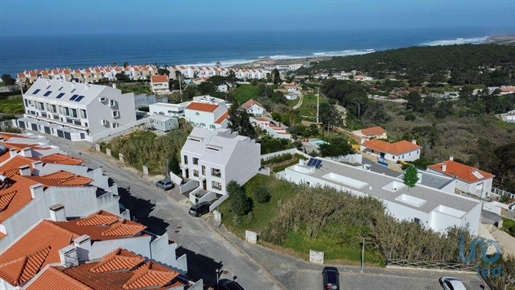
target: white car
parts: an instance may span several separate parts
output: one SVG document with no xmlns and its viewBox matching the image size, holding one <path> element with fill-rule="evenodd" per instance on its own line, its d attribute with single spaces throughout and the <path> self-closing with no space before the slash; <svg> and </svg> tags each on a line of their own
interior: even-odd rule
<svg viewBox="0 0 515 290">
<path fill-rule="evenodd" d="M 466 288 L 462 282 L 456 278 L 452 277 L 440 277 L 439 280 L 440 284 L 444 290 L 466 290 Z"/>
</svg>

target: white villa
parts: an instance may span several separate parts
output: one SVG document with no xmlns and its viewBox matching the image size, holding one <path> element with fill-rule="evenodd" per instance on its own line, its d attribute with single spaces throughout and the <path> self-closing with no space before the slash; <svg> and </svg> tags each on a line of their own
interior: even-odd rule
<svg viewBox="0 0 515 290">
<path fill-rule="evenodd" d="M 23 95 L 25 111 L 24 117 L 17 120 L 13 120 L 13 124 L 18 127 L 49 134 L 72 141 L 84 140 L 93 142 L 103 137 L 112 130 L 126 125 L 130 126 L 136 122 L 135 105 L 133 93 L 124 94 L 118 89 L 106 86 L 83 83 L 68 82 L 56 80 L 37 79 L 34 83 Z"/>
<path fill-rule="evenodd" d="M 225 102 L 220 103 L 212 102 L 208 102 L 192 101 L 186 106 L 184 111 L 185 119 L 195 127 L 204 128 L 208 129 L 213 130 L 220 128 L 227 128 L 228 124 L 228 109 Z"/>
<path fill-rule="evenodd" d="M 253 100 L 254 99 L 250 99 L 239 107 L 247 111 L 248 114 L 253 116 L 260 117 L 265 113 L 266 113 L 266 110 L 264 106 L 258 102 Z"/>
<path fill-rule="evenodd" d="M 164 75 L 155 75 L 151 77 L 151 86 L 152 92 L 157 93 L 168 93 L 169 91 L 169 81 L 168 76 Z"/>
<path fill-rule="evenodd" d="M 283 179 L 299 184 L 303 184 L 314 187 L 319 186 L 327 186 L 359 196 L 370 196 L 378 199 L 384 203 L 388 212 L 399 220 L 407 220 L 414 221 L 428 228 L 438 231 L 443 231 L 450 227 L 456 226 L 464 228 L 468 226 L 468 230 L 474 235 L 478 234 L 482 205 L 480 201 L 429 187 L 419 183 L 413 188 L 408 189 L 400 179 L 369 171 L 364 169 L 343 164 L 321 158 L 314 158 L 310 167 L 302 161 L 295 165 L 286 168 L 284 172 L 280 173 Z"/>
<path fill-rule="evenodd" d="M 226 195 L 226 185 L 233 180 L 242 185 L 256 175 L 260 167 L 260 145 L 250 138 L 233 133 L 228 129 L 224 129 L 210 130 L 198 128 L 194 128 L 184 145 L 181 151 L 181 162 L 182 176 L 188 179 L 197 180 L 201 189 L 211 191 L 219 195 Z"/>
<path fill-rule="evenodd" d="M 416 144 L 416 139 L 411 142 L 404 140 L 399 141 L 394 143 L 390 143 L 386 141 L 375 139 L 370 140 L 366 141 L 361 144 L 361 151 L 375 155 L 382 159 L 389 160 L 394 162 L 399 161 L 412 161 L 416 160 L 420 158 L 420 152 L 422 147 Z"/>
</svg>

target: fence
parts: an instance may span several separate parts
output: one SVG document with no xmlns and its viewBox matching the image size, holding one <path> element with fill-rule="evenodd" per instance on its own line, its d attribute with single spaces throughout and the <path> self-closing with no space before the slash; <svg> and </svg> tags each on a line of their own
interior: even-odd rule
<svg viewBox="0 0 515 290">
<path fill-rule="evenodd" d="M 444 270 L 451 270 L 471 272 L 476 272 L 477 270 L 476 265 L 457 263 L 440 262 L 432 261 L 410 261 L 403 259 L 388 259 L 387 262 L 387 266 L 397 266 L 411 268 L 435 269 Z"/>
<path fill-rule="evenodd" d="M 271 153 L 267 154 L 261 155 L 261 160 L 263 160 L 265 161 L 274 157 L 284 154 L 292 154 L 292 155 L 296 154 L 300 154 L 308 158 L 312 157 L 308 155 L 303 152 L 298 150 L 294 148 L 291 149 L 289 149 Z"/>
<path fill-rule="evenodd" d="M 500 196 L 509 196 L 510 199 L 515 199 L 515 194 L 509 192 L 496 188 L 492 187 L 490 192 Z"/>
</svg>

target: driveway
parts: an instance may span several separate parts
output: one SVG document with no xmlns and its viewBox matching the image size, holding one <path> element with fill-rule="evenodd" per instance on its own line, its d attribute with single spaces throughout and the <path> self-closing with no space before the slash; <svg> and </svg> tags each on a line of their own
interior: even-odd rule
<svg viewBox="0 0 515 290">
<path fill-rule="evenodd" d="M 231 279 L 236 276 L 239 283 L 246 289 L 283 289 L 262 267 L 252 260 L 243 252 L 217 233 L 205 222 L 206 217 L 196 218 L 190 216 L 186 213 L 191 205 L 184 196 L 180 195 L 176 186 L 173 190 L 165 192 L 161 189 L 156 188 L 152 178 L 140 176 L 134 169 L 127 168 L 119 161 L 102 153 L 93 151 L 90 143 L 80 142 L 71 142 L 46 135 L 53 145 L 57 145 L 72 156 L 83 159 L 86 165 L 92 168 L 103 167 L 105 174 L 111 177 L 120 188 L 121 202 L 125 207 L 133 209 L 132 215 L 140 222 L 147 225 L 148 229 L 159 234 L 168 231 L 169 239 L 177 242 L 180 247 L 177 251 L 178 255 L 187 254 L 189 270 L 188 276 L 196 280 L 203 278 L 205 285 L 216 285 L 216 269 L 222 269 L 223 273 L 220 278 Z M 130 185 L 130 199 L 126 189 Z"/>
</svg>

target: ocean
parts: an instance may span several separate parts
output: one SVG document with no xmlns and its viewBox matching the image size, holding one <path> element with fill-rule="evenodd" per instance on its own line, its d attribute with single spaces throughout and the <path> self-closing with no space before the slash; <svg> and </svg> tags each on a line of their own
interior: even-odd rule
<svg viewBox="0 0 515 290">
<path fill-rule="evenodd" d="M 14 77 L 18 72 L 35 69 L 49 69 L 59 67 L 80 68 L 117 63 L 143 64 L 174 65 L 184 64 L 193 65 L 211 65 L 218 61 L 227 66 L 265 58 L 276 59 L 353 55 L 389 49 L 413 46 L 458 44 L 465 43 L 480 43 L 485 41 L 488 35 L 514 33 L 513 28 L 503 29 L 479 28 L 440 28 L 438 29 L 351 29 L 328 31 L 270 31 L 248 32 L 218 32 L 123 34 L 46 35 L 32 36 L 0 36 L 0 74 L 10 74 Z"/>
</svg>

